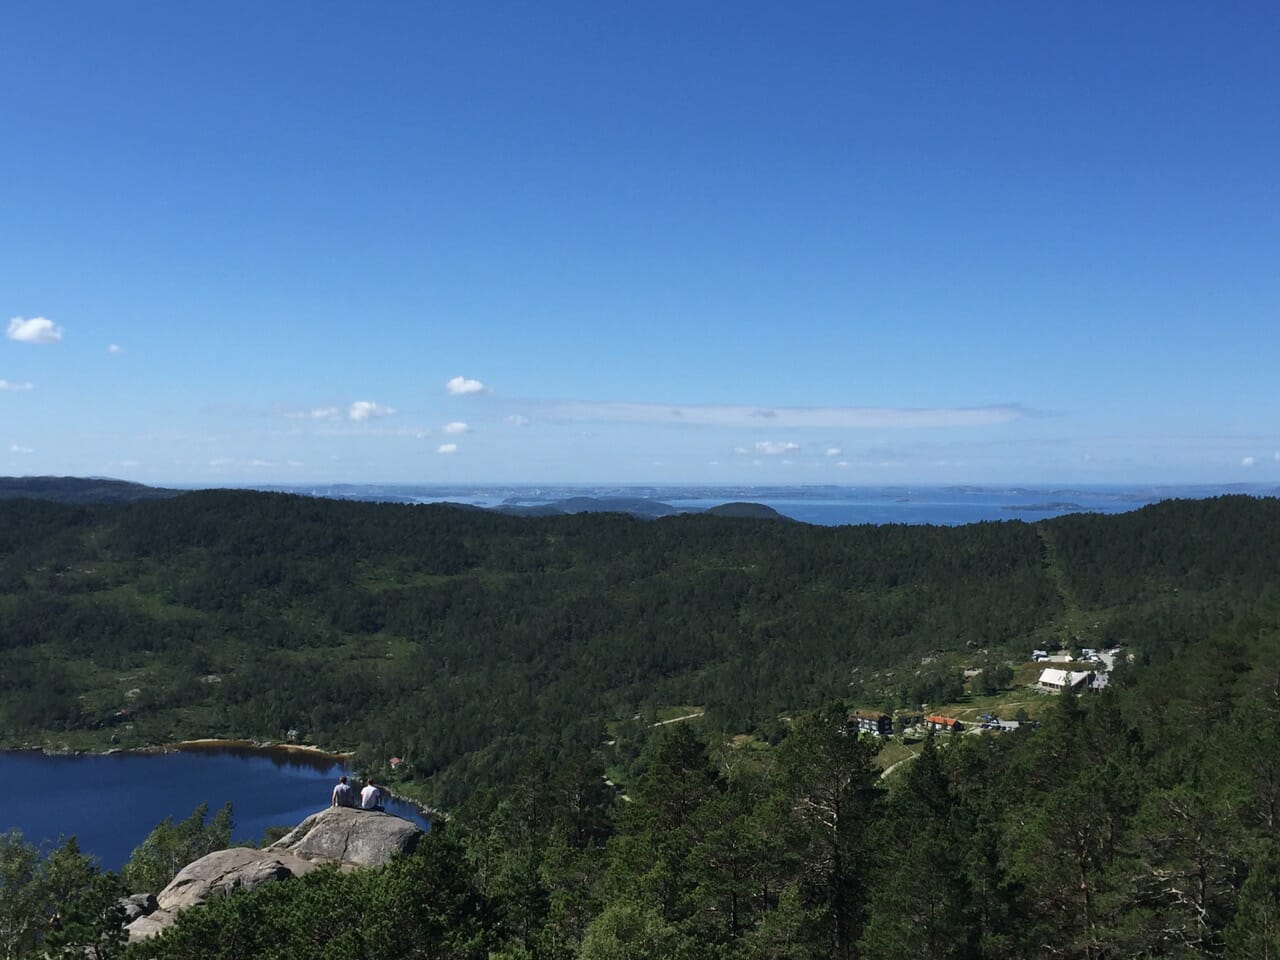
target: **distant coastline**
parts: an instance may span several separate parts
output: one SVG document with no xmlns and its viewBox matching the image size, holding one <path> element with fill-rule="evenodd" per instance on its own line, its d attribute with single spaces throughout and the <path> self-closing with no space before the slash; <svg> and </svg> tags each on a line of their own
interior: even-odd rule
<svg viewBox="0 0 1280 960">
<path fill-rule="evenodd" d="M 477 510 L 540 517 L 589 512 L 621 513 L 652 520 L 695 514 L 742 515 L 762 519 L 772 510 L 783 518 L 820 526 L 899 524 L 955 526 L 988 521 L 1037 521 L 1073 513 L 1122 513 L 1170 499 L 1196 500 L 1234 494 L 1262 497 L 1280 497 L 1277 483 L 957 484 L 837 485 L 833 484 L 453 483 L 317 483 L 236 483 L 231 489 L 296 495 L 326 499 Z M 81 504 L 167 498 L 214 488 L 210 485 L 172 484 L 160 489 L 106 478 L 44 477 L 0 478 L 0 498 L 25 497 Z"/>
</svg>

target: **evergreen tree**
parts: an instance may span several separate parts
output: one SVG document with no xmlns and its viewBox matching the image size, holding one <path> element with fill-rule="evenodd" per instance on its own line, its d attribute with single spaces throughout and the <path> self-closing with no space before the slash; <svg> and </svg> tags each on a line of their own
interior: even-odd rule
<svg viewBox="0 0 1280 960">
<path fill-rule="evenodd" d="M 1274 845 L 1268 844 L 1254 864 L 1240 892 L 1235 916 L 1225 931 L 1226 953 L 1227 960 L 1280 960 L 1280 853 Z"/>
<path fill-rule="evenodd" d="M 791 808 L 796 847 L 800 860 L 801 894 L 817 919 L 813 932 L 831 957 L 844 960 L 857 956 L 856 944 L 861 935 L 870 893 L 871 827 L 879 813 L 881 797 L 878 772 L 871 763 L 877 747 L 848 728 L 845 705 L 837 702 L 797 719 L 789 736 L 780 746 L 777 772 L 779 787 Z"/>
<path fill-rule="evenodd" d="M 972 898 L 964 855 L 972 836 L 973 819 L 950 787 L 932 734 L 919 757 L 907 767 L 888 804 L 885 817 L 877 824 L 877 866 L 870 904 L 870 918 L 863 936 L 863 956 L 870 960 L 913 960 L 926 956 L 938 960 L 966 960 L 977 957 L 977 932 L 970 924 Z"/>
<path fill-rule="evenodd" d="M 672 923 L 687 919 L 694 907 L 690 897 L 696 882 L 688 863 L 692 850 L 703 838 L 705 824 L 698 811 L 722 793 L 723 782 L 711 766 L 705 748 L 687 724 L 677 724 L 658 741 L 649 766 L 632 795 L 632 800 L 622 810 L 619 834 L 610 843 L 610 886 L 615 892 L 626 893 L 656 910 L 665 922 Z"/>
</svg>

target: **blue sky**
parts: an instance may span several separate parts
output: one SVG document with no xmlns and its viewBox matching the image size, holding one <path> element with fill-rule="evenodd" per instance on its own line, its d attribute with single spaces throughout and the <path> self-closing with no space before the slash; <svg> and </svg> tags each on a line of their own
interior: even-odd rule
<svg viewBox="0 0 1280 960">
<path fill-rule="evenodd" d="M 1280 7 L 1273 3 L 527 3 L 135 2 L 7 5 L 0 13 L 0 224 L 0 474 L 109 475 L 151 483 L 464 482 L 1002 483 L 1280 482 L 1280 57 Z"/>
</svg>

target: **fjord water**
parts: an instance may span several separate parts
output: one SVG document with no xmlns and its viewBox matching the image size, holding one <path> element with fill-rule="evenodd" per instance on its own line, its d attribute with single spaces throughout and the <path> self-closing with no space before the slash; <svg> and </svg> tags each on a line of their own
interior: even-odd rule
<svg viewBox="0 0 1280 960">
<path fill-rule="evenodd" d="M 661 501 L 680 511 L 701 512 L 733 500 L 762 504 L 793 520 L 820 526 L 871 524 L 910 524 L 954 526 L 987 521 L 1019 520 L 1032 522 L 1077 512 L 1122 513 L 1174 496 L 1203 497 L 1228 491 L 1217 488 L 1102 488 L 870 487 L 854 488 L 820 487 L 714 488 L 547 487 L 538 489 L 500 488 L 476 489 L 454 488 L 446 490 L 406 487 L 398 492 L 420 503 L 446 501 L 490 508 L 511 504 L 527 506 L 548 505 L 572 496 L 605 497 L 620 496 Z"/>
<path fill-rule="evenodd" d="M 118 870 L 159 821 L 167 817 L 183 820 L 201 803 L 208 803 L 210 816 L 229 800 L 233 805 L 234 842 L 259 842 L 268 826 L 295 826 L 305 817 L 327 806 L 333 784 L 348 770 L 342 763 L 321 755 L 239 746 L 219 746 L 151 753 L 74 756 L 44 755 L 37 752 L 0 752 L 0 781 L 6 785 L 0 796 L 0 833 L 18 828 L 29 842 L 44 846 L 74 835 L 83 851 L 98 858 L 105 869 Z M 386 810 L 427 827 L 427 819 L 411 804 L 392 800 Z"/>
<path fill-rule="evenodd" d="M 1230 494 L 1277 496 L 1280 490 L 1274 483 L 1234 483 L 1228 484 L 1142 485 L 932 486 L 746 485 L 511 484 L 507 485 L 384 484 L 272 485 L 252 488 L 329 498 L 416 504 L 448 503 L 491 509 L 539 507 L 578 498 L 656 501 L 678 511 L 698 512 L 730 502 L 750 502 L 769 506 L 787 518 L 814 525 L 905 524 L 952 526 L 991 521 L 1016 520 L 1031 522 L 1081 512 L 1112 514 L 1126 512 L 1167 499 L 1200 499 Z"/>
<path fill-rule="evenodd" d="M 937 490 L 924 493 L 820 499 L 810 498 L 767 497 L 757 500 L 786 517 L 805 523 L 824 526 L 871 524 L 898 524 L 956 526 L 981 522 L 1015 520 L 1030 522 L 1078 512 L 1117 513 L 1135 509 L 1157 499 L 1128 499 L 1072 491 L 1069 499 L 1038 491 L 968 491 L 949 494 Z M 672 499 L 671 505 L 683 510 L 702 511 L 719 505 L 723 500 L 700 499 L 682 500 Z"/>
</svg>

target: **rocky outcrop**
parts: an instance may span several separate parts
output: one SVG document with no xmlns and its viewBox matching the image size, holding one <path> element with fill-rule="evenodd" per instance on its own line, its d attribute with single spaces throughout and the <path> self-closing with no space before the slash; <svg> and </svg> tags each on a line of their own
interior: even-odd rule
<svg viewBox="0 0 1280 960">
<path fill-rule="evenodd" d="M 124 913 L 126 925 L 140 918 L 154 913 L 158 908 L 158 902 L 155 894 L 149 893 L 143 893 L 121 898 L 117 901 L 118 905 Z"/>
<path fill-rule="evenodd" d="M 173 923 L 179 911 L 215 897 L 224 896 L 237 889 L 251 889 L 262 884 L 300 876 L 317 868 L 315 863 L 287 853 L 247 848 L 230 848 L 209 854 L 184 867 L 158 895 L 144 894 L 126 898 L 137 906 L 138 915 L 131 916 L 126 927 L 130 942 L 146 939 L 159 933 Z"/>
<path fill-rule="evenodd" d="M 390 814 L 349 808 L 333 807 L 312 815 L 267 849 L 273 851 L 284 851 L 308 860 L 331 861 L 369 867 L 383 866 L 398 854 L 409 853 L 415 849 L 422 831 L 413 823 Z"/>
<path fill-rule="evenodd" d="M 422 832 L 415 824 L 389 814 L 345 808 L 331 808 L 308 817 L 285 837 L 265 849 L 235 848 L 217 851 L 188 864 L 158 895 L 140 894 L 130 898 L 130 921 L 126 928 L 131 943 L 154 936 L 173 923 L 179 911 L 240 889 L 246 889 L 307 874 L 323 862 L 334 862 L 345 868 L 383 866 L 397 854 L 412 852 Z"/>
<path fill-rule="evenodd" d="M 251 889 L 264 883 L 278 881 L 305 874 L 317 866 L 312 862 L 286 853 L 248 848 L 230 848 L 209 854 L 183 868 L 156 898 L 161 910 L 174 911 L 197 904 L 216 896 L 224 896 L 239 888 Z"/>
</svg>

